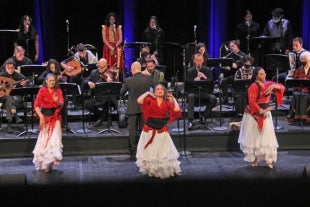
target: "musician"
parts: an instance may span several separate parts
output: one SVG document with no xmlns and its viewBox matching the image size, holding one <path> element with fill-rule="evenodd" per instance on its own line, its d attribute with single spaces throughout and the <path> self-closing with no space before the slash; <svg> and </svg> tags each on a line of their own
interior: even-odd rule
<svg viewBox="0 0 310 207">
<path fill-rule="evenodd" d="M 75 83 L 81 86 L 83 77 L 82 75 L 83 71 L 88 64 L 94 64 L 98 63 L 98 60 L 96 56 L 89 50 L 87 48 L 83 43 L 80 43 L 76 45 L 76 51 L 73 55 L 66 59 L 61 62 L 61 65 L 64 70 L 65 75 L 69 76 L 68 77 L 68 81 L 67 82 L 71 83 Z"/>
<path fill-rule="evenodd" d="M 290 111 L 286 119 L 290 123 L 295 121 L 301 119 L 307 122 L 310 122 L 310 88 L 308 87 L 295 87 L 293 93 L 293 98 L 291 102 L 290 109 Z M 293 79 L 310 79 L 310 51 L 305 51 L 307 52 L 304 52 L 300 55 L 300 59 L 302 66 L 295 70 L 293 75 Z"/>
<path fill-rule="evenodd" d="M 156 68 L 156 64 L 154 59 L 150 59 L 146 60 L 146 67 L 142 72 L 142 74 L 149 75 L 151 76 L 154 81 L 158 83 L 165 82 L 165 74 L 159 70 L 157 69 Z"/>
<path fill-rule="evenodd" d="M 240 50 L 240 47 L 237 40 L 231 40 L 229 43 L 229 48 L 231 52 L 227 55 L 222 58 L 232 58 L 233 60 L 233 62 L 231 66 L 221 68 L 221 72 L 223 73 L 224 77 L 221 84 L 222 94 L 223 99 L 222 103 L 228 103 L 228 98 L 227 100 L 228 94 L 228 85 L 231 84 L 234 78 L 234 76 L 238 68 L 239 69 L 243 64 L 243 59 L 246 55 L 247 54 Z"/>
<path fill-rule="evenodd" d="M 118 67 L 120 70 L 120 72 L 123 72 L 124 64 L 124 60 L 122 42 L 123 44 L 122 25 L 121 26 L 120 23 L 118 16 L 113 12 L 109 12 L 111 13 L 108 13 L 105 19 L 104 25 L 102 25 L 102 39 L 104 44 L 103 45 L 103 52 L 102 57 L 106 59 L 108 63 L 109 67 Z"/>
<path fill-rule="evenodd" d="M 151 43 L 150 48 L 150 53 L 153 54 L 157 54 L 157 57 L 159 64 L 163 64 L 164 60 L 163 55 L 163 43 L 165 39 L 165 35 L 164 31 L 160 25 L 157 16 L 151 16 L 149 19 L 147 28 L 143 31 L 142 36 L 142 41 Z"/>
<path fill-rule="evenodd" d="M 67 76 L 63 75 L 63 71 L 61 71 L 61 66 L 59 62 L 57 60 L 53 59 L 49 59 L 46 64 L 46 70 L 41 73 L 37 80 L 38 85 L 43 85 L 44 81 L 46 80 L 46 76 L 50 73 L 52 73 L 56 76 L 58 84 L 59 83 L 66 83 L 67 79 Z"/>
<path fill-rule="evenodd" d="M 276 53 L 283 54 L 288 54 L 291 50 L 291 45 L 293 37 L 293 30 L 291 22 L 288 19 L 284 18 L 284 10 L 281 8 L 275 8 L 271 13 L 272 17 L 265 25 L 262 35 L 267 36 L 275 37 L 279 37 L 279 40 L 270 43 L 265 49 L 267 49 L 266 54 L 270 53 L 272 54 Z"/>
<path fill-rule="evenodd" d="M 137 58 L 137 60 L 141 65 L 143 69 L 144 67 L 145 69 L 147 60 L 152 59 L 154 60 L 155 64 L 156 67 L 159 63 L 158 60 L 156 56 L 157 56 L 157 53 L 156 52 L 152 54 L 151 52 L 150 54 L 150 48 L 146 45 L 140 48 L 142 49 L 140 49 L 141 57 L 139 58 Z"/>
<path fill-rule="evenodd" d="M 107 82 L 118 82 L 117 72 L 112 69 L 108 68 L 108 63 L 107 59 L 103 58 L 101 58 L 98 62 L 97 69 L 92 70 L 90 74 L 83 82 L 83 89 L 87 89 L 94 90 L 96 83 Z M 95 117 L 97 120 L 93 126 L 96 127 L 101 126 L 102 122 L 106 120 L 109 114 L 109 106 L 117 107 L 116 106 L 116 104 L 117 100 L 112 97 L 110 100 L 107 100 L 107 97 L 93 97 L 90 99 L 85 101 L 85 108 L 91 112 Z M 99 109 L 102 108 L 102 110 Z"/>
<path fill-rule="evenodd" d="M 4 63 L 6 71 L 0 72 L 0 84 L 2 85 L 0 88 L 3 90 L 0 90 L 0 94 L 2 94 L 1 98 L 0 96 L 0 101 L 4 104 L 6 112 L 6 119 L 8 123 L 7 129 L 8 133 L 13 133 L 13 130 L 11 125 L 13 118 L 15 118 L 15 122 L 20 124 L 23 120 L 17 116 L 17 109 L 19 105 L 23 106 L 23 102 L 22 99 L 18 99 L 17 96 L 12 96 L 9 94 L 12 88 L 17 87 L 22 87 L 27 85 L 26 77 L 22 74 L 15 71 L 16 70 L 16 66 L 14 62 L 12 61 L 7 61 Z M 11 80 L 9 84 L 10 84 L 8 87 L 6 83 L 9 80 L 3 80 L 8 78 Z M 16 83 L 16 85 L 12 85 L 12 84 Z M 17 103 L 17 102 L 21 102 L 22 103 Z"/>
<path fill-rule="evenodd" d="M 196 53 L 201 53 L 203 55 L 204 59 L 203 65 L 206 66 L 207 66 L 207 61 L 209 57 L 209 56 L 206 44 L 202 42 L 199 42 L 195 47 L 194 51 L 194 55 Z M 191 68 L 194 64 L 193 63 L 193 57 L 191 57 L 191 59 L 189 63 L 189 65 Z"/>
<path fill-rule="evenodd" d="M 18 33 L 16 43 L 15 41 L 14 46 L 21 46 L 25 49 L 26 53 L 26 56 L 30 58 L 32 62 L 37 63 L 37 62 L 39 58 L 39 37 L 38 33 L 33 24 L 33 22 L 32 18 L 28 15 L 25 15 L 21 17 L 18 29 L 16 30 Z"/>
<path fill-rule="evenodd" d="M 25 65 L 29 65 L 33 64 L 32 60 L 29 58 L 25 56 L 25 49 L 21 46 L 16 46 L 14 49 L 14 53 L 12 57 L 8 58 L 5 62 L 12 62 L 12 60 L 15 64 L 15 67 L 18 72 L 20 72 L 20 66 Z M 5 64 L 3 64 L 0 69 L 0 72 L 5 71 Z"/>
<path fill-rule="evenodd" d="M 249 54 L 251 50 L 252 57 L 254 55 L 252 54 L 254 49 L 258 48 L 258 44 L 256 43 L 251 42 L 251 45 L 250 42 L 250 38 L 259 36 L 261 33 L 261 28 L 260 24 L 253 20 L 253 15 L 251 11 L 249 10 L 245 10 L 244 13 L 243 17 L 243 21 L 238 24 L 236 28 L 236 39 L 238 42 L 240 46 L 240 50 L 244 51 L 248 54 Z"/>
<path fill-rule="evenodd" d="M 246 87 L 244 86 L 241 88 L 234 88 L 233 91 L 233 96 L 235 100 L 235 109 L 238 121 L 241 121 L 241 119 L 243 115 L 244 110 L 247 104 L 247 88 L 243 88 Z M 236 71 L 234 78 L 234 80 L 249 80 L 251 79 L 253 75 L 253 71 L 255 67 L 253 66 L 254 60 L 254 58 L 252 56 L 248 55 L 243 58 L 243 66 Z"/>
<path fill-rule="evenodd" d="M 309 51 L 304 48 L 303 47 L 303 39 L 300 37 L 295 37 L 292 42 L 292 51 L 288 53 L 290 66 L 290 71 L 288 71 L 290 74 L 287 73 L 287 71 L 281 72 L 283 73 L 278 74 L 278 82 L 285 83 L 286 77 L 287 75 L 291 76 L 295 70 L 296 69 L 300 68 L 302 65 L 300 61 L 300 56 L 303 52 L 307 51 Z M 274 79 L 272 80 L 276 80 L 276 76 L 272 78 Z"/>
<path fill-rule="evenodd" d="M 194 112 L 194 107 L 195 101 L 201 100 L 202 101 L 206 101 L 207 105 L 204 112 L 203 113 L 203 118 L 202 122 L 204 123 L 206 118 L 210 118 L 213 107 L 216 105 L 217 101 L 216 97 L 212 94 L 202 93 L 200 93 L 200 98 L 198 92 L 193 93 L 191 92 L 187 94 L 188 102 L 188 130 L 192 130 L 193 128 Z M 193 81 L 208 80 L 213 81 L 213 74 L 210 68 L 205 66 L 203 66 L 204 58 L 203 60 L 203 55 L 200 53 L 195 53 L 193 58 L 194 66 L 190 68 L 187 69 L 187 73 L 186 78 L 187 81 Z"/>
</svg>

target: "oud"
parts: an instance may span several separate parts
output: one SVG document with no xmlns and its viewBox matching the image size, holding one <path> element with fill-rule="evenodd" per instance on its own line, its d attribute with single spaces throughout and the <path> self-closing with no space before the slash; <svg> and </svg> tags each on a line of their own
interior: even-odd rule
<svg viewBox="0 0 310 207">
<path fill-rule="evenodd" d="M 10 93 L 12 89 L 16 87 L 18 84 L 24 81 L 28 81 L 27 82 L 32 80 L 33 78 L 18 80 L 20 81 L 16 81 L 10 78 L 6 77 L 0 77 L 0 97 L 3 97 L 1 96 L 6 95 Z"/>
</svg>

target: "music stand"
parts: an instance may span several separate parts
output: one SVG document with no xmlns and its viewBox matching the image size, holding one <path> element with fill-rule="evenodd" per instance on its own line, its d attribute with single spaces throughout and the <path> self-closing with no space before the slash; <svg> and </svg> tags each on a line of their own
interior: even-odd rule
<svg viewBox="0 0 310 207">
<path fill-rule="evenodd" d="M 199 114 L 199 120 L 201 120 L 202 117 L 201 112 L 201 92 L 203 92 L 205 94 L 212 94 L 214 89 L 214 82 L 210 80 L 204 80 L 200 81 L 185 81 L 185 92 L 186 90 L 187 94 L 192 93 L 196 93 L 196 95 L 198 90 L 198 94 Z M 196 129 L 205 129 L 209 130 L 211 129 L 204 124 L 201 124 L 199 121 L 199 124 L 197 125 L 193 125 L 193 128 Z"/>
<path fill-rule="evenodd" d="M 299 88 L 306 87 L 310 87 L 310 79 L 301 79 L 287 78 L 286 81 L 286 85 L 289 87 L 301 87 Z M 297 94 L 298 101 L 299 105 L 299 113 L 300 119 L 299 117 L 300 125 L 300 126 L 304 126 L 303 125 L 300 112 L 301 105 L 300 96 L 302 95 L 301 92 Z"/>
<path fill-rule="evenodd" d="M 34 103 L 34 95 L 38 93 L 39 88 L 37 87 L 21 87 L 17 88 L 13 88 L 10 93 L 11 96 L 18 95 L 23 96 L 24 105 L 24 116 L 26 120 L 25 121 L 25 130 L 17 135 L 17 137 L 30 133 L 31 134 L 38 134 L 38 130 L 35 130 L 34 127 L 34 119 L 33 121 L 34 113 L 33 105 Z M 29 120 L 27 114 L 27 101 L 26 99 L 27 95 L 30 95 L 31 101 L 31 121 L 32 125 L 30 130 L 28 126 L 29 124 Z"/>
<path fill-rule="evenodd" d="M 178 88 L 176 83 L 177 81 L 177 77 L 172 77 L 170 89 L 168 89 L 168 92 L 171 92 L 175 94 L 175 97 L 178 102 L 179 95 L 178 97 L 178 94 L 179 93 Z M 183 128 L 180 128 L 179 122 L 179 118 L 177 121 L 177 128 L 172 128 L 171 131 L 178 132 L 180 132 L 184 130 Z M 184 111 L 183 112 L 184 114 Z"/>
<path fill-rule="evenodd" d="M 210 67 L 220 67 L 231 66 L 233 62 L 233 59 L 231 58 L 208 58 L 207 62 L 207 66 Z"/>
<path fill-rule="evenodd" d="M 208 58 L 207 62 L 207 66 L 210 67 L 215 67 L 219 68 L 224 67 L 231 67 L 233 63 L 233 59 L 231 58 Z M 222 73 L 222 69 L 218 72 Z M 218 82 L 218 79 L 217 80 Z"/>
<path fill-rule="evenodd" d="M 20 73 L 27 77 L 33 77 L 33 85 L 36 85 L 35 77 L 38 77 L 46 70 L 46 66 L 40 65 L 24 65 L 20 66 Z"/>
<path fill-rule="evenodd" d="M 255 42 L 259 42 L 259 43 L 261 47 L 260 51 L 261 63 L 258 65 L 262 65 L 260 66 L 265 67 L 264 57 L 265 51 L 265 45 L 267 44 L 271 44 L 275 42 L 280 39 L 280 37 L 276 37 L 268 36 L 260 35 L 262 36 L 255 37 L 251 37 L 250 39 Z"/>
<path fill-rule="evenodd" d="M 245 94 L 247 98 L 247 89 L 249 86 L 251 82 L 251 79 L 235 79 L 234 81 L 233 79 L 232 86 L 233 90 L 237 92 L 237 93 L 241 95 Z M 245 107 L 245 106 L 242 100 L 242 106 L 241 106 L 243 110 Z"/>
<path fill-rule="evenodd" d="M 290 70 L 289 56 L 288 55 L 280 54 L 266 54 L 265 59 L 266 57 L 266 69 L 269 69 L 276 68 L 276 82 L 278 82 L 278 78 L 279 70 L 286 71 Z"/>
<path fill-rule="evenodd" d="M 165 44 L 168 45 L 173 46 L 173 51 L 172 55 L 173 59 L 172 64 L 173 62 L 173 77 L 176 77 L 179 72 L 180 71 L 176 71 L 176 59 L 177 55 L 176 54 L 176 50 L 180 48 L 181 45 L 179 43 L 169 42 L 163 42 L 164 46 Z"/>
<path fill-rule="evenodd" d="M 91 64 L 83 65 L 82 64 L 83 68 L 82 74 L 84 78 L 88 77 L 93 69 L 97 69 L 97 63 L 93 63 Z"/>
<path fill-rule="evenodd" d="M 64 115 L 64 120 L 65 128 L 66 132 L 70 132 L 74 134 L 76 134 L 78 133 L 70 129 L 70 127 L 68 125 L 68 111 L 66 105 L 67 107 L 68 98 L 67 100 L 67 95 L 81 95 L 81 93 L 80 86 L 78 84 L 74 83 L 59 83 L 59 85 L 63 92 L 64 102 L 65 103 L 62 109 L 63 110 L 65 110 Z"/>
<path fill-rule="evenodd" d="M 85 90 L 81 91 L 82 95 L 82 129 L 79 129 L 75 131 L 78 133 L 88 133 L 92 131 L 90 130 L 85 128 L 85 91 L 83 91 Z"/>
<path fill-rule="evenodd" d="M 12 52 L 14 49 L 14 40 L 16 40 L 17 36 L 17 30 L 15 29 L 16 30 L 1 29 L 0 32 L 0 60 L 1 64 L 9 57 L 10 57 Z"/>
<path fill-rule="evenodd" d="M 106 132 L 110 133 L 113 132 L 118 133 L 120 134 L 121 132 L 117 130 L 111 128 L 112 124 L 111 113 L 111 108 L 110 103 L 112 99 L 110 98 L 115 97 L 119 97 L 120 95 L 120 90 L 122 86 L 122 83 L 120 82 L 102 82 L 100 83 L 96 83 L 96 85 L 94 89 L 94 94 L 95 98 L 106 98 L 108 102 L 108 106 L 109 110 L 108 115 L 108 128 L 102 130 L 97 133 L 98 134 L 104 133 Z"/>
</svg>

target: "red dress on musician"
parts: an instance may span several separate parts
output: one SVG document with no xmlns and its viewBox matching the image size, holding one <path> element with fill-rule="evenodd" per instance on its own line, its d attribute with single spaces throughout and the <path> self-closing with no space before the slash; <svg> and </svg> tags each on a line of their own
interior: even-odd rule
<svg viewBox="0 0 310 207">
<path fill-rule="evenodd" d="M 54 89 L 51 93 L 47 87 L 43 86 L 39 90 L 34 103 L 34 108 L 39 107 L 43 109 L 47 110 L 45 111 L 54 112 L 50 115 L 46 115 L 42 112 L 46 123 L 44 126 L 40 126 L 40 130 L 36 144 L 33 153 L 34 155 L 33 160 L 36 170 L 44 170 L 49 169 L 51 165 L 55 160 L 55 159 L 59 161 L 62 160 L 62 151 L 63 147 L 62 140 L 62 130 L 61 123 L 62 119 L 61 114 L 61 107 L 53 100 L 53 96 L 57 93 L 59 103 L 64 104 L 64 100 L 61 88 Z"/>
<path fill-rule="evenodd" d="M 106 59 L 107 59 L 109 67 L 112 68 L 119 68 L 119 72 L 123 72 L 124 64 L 123 49 L 122 44 L 121 46 L 123 40 L 122 33 L 122 25 L 115 26 L 115 24 L 113 25 L 108 26 L 106 25 L 102 25 L 102 29 L 103 47 L 103 52 L 102 57 Z"/>
</svg>

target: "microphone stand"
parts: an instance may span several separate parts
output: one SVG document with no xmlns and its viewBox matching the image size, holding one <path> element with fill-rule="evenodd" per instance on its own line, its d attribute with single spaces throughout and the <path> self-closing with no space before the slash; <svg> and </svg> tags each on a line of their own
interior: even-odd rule
<svg viewBox="0 0 310 207">
<path fill-rule="evenodd" d="M 250 55 L 250 23 L 248 22 L 246 22 L 247 26 L 247 31 L 248 33 L 246 39 L 247 37 L 247 54 Z"/>
<path fill-rule="evenodd" d="M 70 34 L 69 36 L 70 31 L 69 20 L 66 20 L 66 24 L 67 38 L 67 56 L 69 56 L 73 53 L 72 52 L 70 48 L 70 38 L 69 40 Z"/>
<path fill-rule="evenodd" d="M 27 33 L 26 38 L 26 56 L 29 57 L 29 48 L 28 50 L 29 46 L 29 27 L 27 24 L 26 29 L 27 27 L 27 31 L 26 35 Z"/>
<path fill-rule="evenodd" d="M 178 88 L 176 83 L 177 81 L 177 77 L 172 77 L 171 89 L 170 90 L 175 92 L 175 97 L 177 101 L 179 99 L 178 92 L 179 94 Z M 177 128 L 172 128 L 171 131 L 176 132 L 181 132 L 185 129 L 181 128 L 180 129 L 179 118 L 177 121 Z"/>
<path fill-rule="evenodd" d="M 277 104 L 278 106 L 276 95 L 274 95 L 275 101 L 275 127 L 273 127 L 277 130 L 285 129 L 284 128 L 284 126 L 278 125 L 278 114 L 277 116 L 278 112 L 277 107 L 278 107 Z M 278 78 L 279 68 L 279 64 L 277 64 L 276 71 L 276 78 L 277 78 L 276 82 L 278 83 Z"/>
<path fill-rule="evenodd" d="M 194 25 L 194 43 L 197 47 L 197 34 L 196 33 L 197 27 L 198 26 Z"/>
<path fill-rule="evenodd" d="M 186 110 L 185 103 L 185 96 L 186 92 L 184 90 L 183 92 L 182 100 L 182 104 L 183 112 L 182 110 L 183 127 L 183 135 L 182 139 L 183 143 L 183 150 L 179 152 L 181 156 L 186 156 L 191 155 L 191 152 L 189 151 L 187 151 L 187 147 L 186 132 L 185 115 L 185 108 Z M 184 82 L 185 84 L 186 76 L 186 55 L 185 57 L 186 52 L 186 48 L 184 46 L 183 48 L 182 54 L 183 58 L 182 60 L 183 64 L 183 68 L 184 74 L 183 73 Z"/>
<path fill-rule="evenodd" d="M 220 125 L 216 127 L 213 128 L 214 130 L 221 131 L 227 130 L 228 128 L 224 126 L 222 126 L 222 100 L 221 102 L 222 96 L 222 85 L 223 75 L 220 75 L 219 86 L 219 98 L 220 114 Z"/>
</svg>

